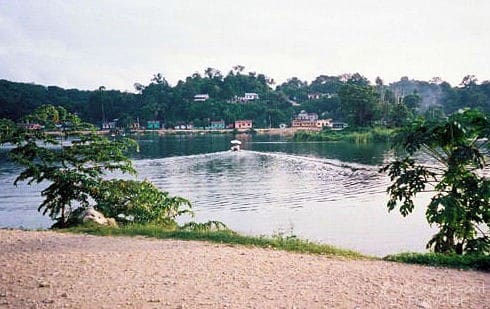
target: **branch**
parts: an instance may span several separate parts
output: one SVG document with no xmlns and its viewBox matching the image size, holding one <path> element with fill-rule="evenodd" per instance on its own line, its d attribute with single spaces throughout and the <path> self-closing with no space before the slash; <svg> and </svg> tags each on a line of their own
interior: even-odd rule
<svg viewBox="0 0 490 309">
<path fill-rule="evenodd" d="M 487 236 L 487 234 L 481 230 L 479 226 L 475 224 L 473 224 L 474 228 L 476 228 L 479 232 L 480 230 L 480 232 L 483 236 Z"/>
<path fill-rule="evenodd" d="M 439 153 L 433 149 L 428 146 L 424 144 L 422 144 L 422 146 L 426 152 L 430 155 L 440 163 L 445 166 L 447 166 L 446 159 Z"/>
</svg>

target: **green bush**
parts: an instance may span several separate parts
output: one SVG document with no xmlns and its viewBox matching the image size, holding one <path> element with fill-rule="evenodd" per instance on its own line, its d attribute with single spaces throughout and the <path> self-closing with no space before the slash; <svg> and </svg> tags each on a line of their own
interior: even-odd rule
<svg viewBox="0 0 490 309">
<path fill-rule="evenodd" d="M 164 192 L 158 189 L 155 185 L 148 181 L 141 181 L 114 179 L 102 181 L 98 187 L 94 189 L 93 195 L 96 202 L 95 208 L 107 216 L 115 218 L 119 221 L 130 221 L 136 223 L 151 223 L 167 225 L 174 223 L 176 217 L 186 213 L 192 214 L 190 201 L 180 197 L 171 197 L 168 192 Z"/>
</svg>

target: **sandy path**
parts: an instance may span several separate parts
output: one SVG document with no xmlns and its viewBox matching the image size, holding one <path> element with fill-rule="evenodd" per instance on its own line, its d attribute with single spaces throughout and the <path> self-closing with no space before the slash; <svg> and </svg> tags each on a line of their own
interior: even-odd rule
<svg viewBox="0 0 490 309">
<path fill-rule="evenodd" d="M 378 307 L 411 308 L 459 307 L 464 308 L 489 308 L 490 274 L 481 272 L 451 270 L 377 261 L 352 261 L 320 256 L 297 254 L 271 250 L 229 246 L 200 242 L 191 242 L 118 237 L 101 237 L 43 232 L 0 230 L 0 307 L 25 308 L 106 308 L 125 307 L 148 308 L 316 308 L 374 308 Z"/>
</svg>

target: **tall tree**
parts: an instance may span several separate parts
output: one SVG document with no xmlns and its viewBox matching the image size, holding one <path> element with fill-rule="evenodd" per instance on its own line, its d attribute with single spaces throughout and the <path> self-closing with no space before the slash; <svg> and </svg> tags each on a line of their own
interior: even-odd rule
<svg viewBox="0 0 490 309">
<path fill-rule="evenodd" d="M 364 127 L 372 124 L 376 113 L 379 108 L 379 102 L 377 94 L 373 86 L 365 85 L 365 82 L 356 78 L 355 80 L 349 81 L 340 89 L 339 94 L 342 106 L 342 110 L 351 124 L 351 125 L 356 126 Z"/>
<path fill-rule="evenodd" d="M 421 191 L 434 193 L 426 210 L 426 217 L 429 223 L 437 226 L 439 230 L 428 243 L 427 247 L 441 253 L 489 253 L 490 249 L 489 227 L 490 223 L 490 180 L 483 175 L 483 170 L 489 166 L 484 154 L 488 149 L 488 138 L 490 138 L 490 120 L 483 114 L 474 110 L 468 110 L 462 113 L 453 114 L 448 119 L 437 122 L 430 122 L 420 119 L 403 129 L 395 138 L 395 145 L 403 148 L 407 155 L 397 159 L 381 169 L 390 176 L 392 184 L 388 189 L 390 197 L 387 207 L 391 211 L 400 204 L 399 209 L 404 217 L 414 210 L 414 199 Z M 428 164 L 417 155 L 420 152 L 433 159 Z"/>
<path fill-rule="evenodd" d="M 52 128 L 62 125 L 66 127 L 63 133 L 72 138 L 69 143 L 63 142 L 42 130 L 28 130 L 8 120 L 0 120 L 0 144 L 9 143 L 16 145 L 9 154 L 13 161 L 24 168 L 13 184 L 26 180 L 29 184 L 47 181 L 50 185 L 40 193 L 45 199 L 37 209 L 56 221 L 55 226 L 63 227 L 69 224 L 69 216 L 76 210 L 92 206 L 106 214 L 113 214 L 116 210 L 125 215 L 131 214 L 139 221 L 149 221 L 154 220 L 159 223 L 165 218 L 173 220 L 175 214 L 186 210 L 179 207 L 190 207 L 189 202 L 181 198 L 173 199 L 147 182 L 123 180 L 113 181 L 105 179 L 104 173 L 116 171 L 136 173 L 125 153 L 128 148 L 136 145 L 134 141 L 128 139 L 110 140 L 105 137 L 95 133 L 92 125 L 85 123 L 75 115 L 69 113 L 61 107 L 42 106 L 26 118 Z M 127 194 L 133 198 L 129 206 L 126 199 L 116 199 Z"/>
</svg>

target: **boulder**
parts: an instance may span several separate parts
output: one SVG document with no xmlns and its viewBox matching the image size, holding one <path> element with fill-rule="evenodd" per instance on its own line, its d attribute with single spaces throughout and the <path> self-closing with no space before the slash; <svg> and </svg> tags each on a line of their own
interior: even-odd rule
<svg viewBox="0 0 490 309">
<path fill-rule="evenodd" d="M 79 218 L 82 222 L 92 222 L 96 223 L 100 225 L 111 226 L 117 226 L 115 219 L 111 218 L 107 218 L 100 212 L 92 208 L 87 208 L 80 213 Z"/>
</svg>

